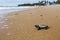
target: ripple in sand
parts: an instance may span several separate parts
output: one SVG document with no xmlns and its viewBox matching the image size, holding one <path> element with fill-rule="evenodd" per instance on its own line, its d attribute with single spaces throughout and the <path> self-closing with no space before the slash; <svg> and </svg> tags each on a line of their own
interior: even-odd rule
<svg viewBox="0 0 60 40">
<path fill-rule="evenodd" d="M 12 24 L 14 23 L 10 23 L 8 24 Z"/>
<path fill-rule="evenodd" d="M 5 27 L 9 25 L 3 25 Z"/>
<path fill-rule="evenodd" d="M 12 34 L 11 33 L 7 33 L 8 36 Z"/>
<path fill-rule="evenodd" d="M 7 30 L 9 27 L 6 27 Z"/>
<path fill-rule="evenodd" d="M 1 27 L 1 29 L 5 29 L 5 27 Z"/>
<path fill-rule="evenodd" d="M 8 29 L 10 27 L 0 27 L 0 29 Z"/>
<path fill-rule="evenodd" d="M 5 21 L 1 21 L 0 23 L 5 23 Z"/>
<path fill-rule="evenodd" d="M 7 21 L 9 19 L 4 19 Z"/>
</svg>

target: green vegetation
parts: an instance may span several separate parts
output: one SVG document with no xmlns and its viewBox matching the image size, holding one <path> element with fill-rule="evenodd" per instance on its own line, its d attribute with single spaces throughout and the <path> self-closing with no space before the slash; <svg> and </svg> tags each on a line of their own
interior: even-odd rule
<svg viewBox="0 0 60 40">
<path fill-rule="evenodd" d="M 56 3 L 56 4 L 60 4 L 60 0 L 57 0 Z"/>
<path fill-rule="evenodd" d="M 17 6 L 34 6 L 32 4 L 28 3 L 26 4 L 20 4 Z"/>
<path fill-rule="evenodd" d="M 18 4 L 18 6 L 39 6 L 44 5 L 42 6 L 46 5 L 46 2 L 44 1 L 39 2 L 41 1 L 37 2 L 39 3 L 35 3 L 29 4 L 31 3 L 23 4 Z M 43 2 L 44 2 L 44 3 L 43 4 Z"/>
<path fill-rule="evenodd" d="M 57 2 L 53 1 L 54 2 L 46 1 L 40 1 L 36 3 L 32 3 L 31 5 L 31 3 L 23 4 L 18 4 L 18 6 L 42 6 L 49 5 L 56 4 L 60 4 L 60 0 L 55 1 Z"/>
</svg>

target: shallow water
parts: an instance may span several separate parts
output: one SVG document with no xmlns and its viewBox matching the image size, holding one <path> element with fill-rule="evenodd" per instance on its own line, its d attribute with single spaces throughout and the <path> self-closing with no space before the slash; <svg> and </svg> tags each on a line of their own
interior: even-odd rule
<svg viewBox="0 0 60 40">
<path fill-rule="evenodd" d="M 5 14 L 11 12 L 20 11 L 27 10 L 35 7 L 0 7 L 0 14 Z"/>
</svg>

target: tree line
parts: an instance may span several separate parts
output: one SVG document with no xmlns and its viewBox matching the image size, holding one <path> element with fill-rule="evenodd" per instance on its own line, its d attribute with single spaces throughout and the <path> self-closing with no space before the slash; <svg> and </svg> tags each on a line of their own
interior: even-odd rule
<svg viewBox="0 0 60 40">
<path fill-rule="evenodd" d="M 18 6 L 42 6 L 49 5 L 56 4 L 60 4 L 60 0 L 55 1 L 57 2 L 53 1 L 54 2 L 46 1 L 40 1 L 36 3 L 32 3 L 31 5 L 31 3 L 23 4 L 18 4 Z"/>
<path fill-rule="evenodd" d="M 60 4 L 60 0 L 57 0 L 56 3 L 56 4 Z"/>
</svg>

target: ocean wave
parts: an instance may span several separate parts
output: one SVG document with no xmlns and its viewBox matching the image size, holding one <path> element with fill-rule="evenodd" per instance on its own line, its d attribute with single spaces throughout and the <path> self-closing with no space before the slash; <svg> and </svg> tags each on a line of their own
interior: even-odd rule
<svg viewBox="0 0 60 40">
<path fill-rule="evenodd" d="M 26 8 L 35 8 L 33 7 L 28 7 L 30 6 L 26 7 L 25 6 L 23 7 L 0 7 L 0 9 L 20 9 L 23 8 L 21 9 Z"/>
<path fill-rule="evenodd" d="M 31 9 L 35 7 L 0 7 L 0 14 L 3 14 L 11 12 L 21 11 Z"/>
</svg>

